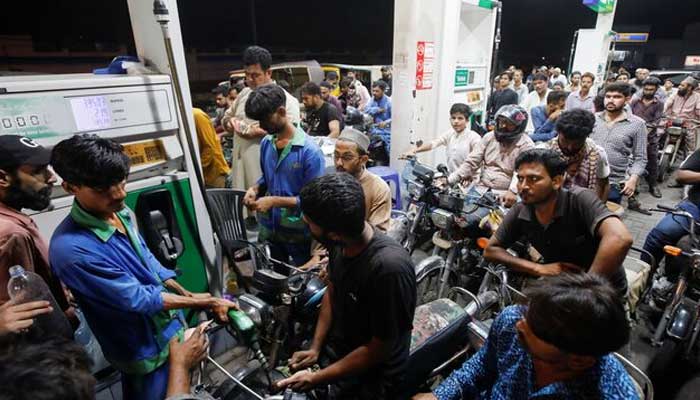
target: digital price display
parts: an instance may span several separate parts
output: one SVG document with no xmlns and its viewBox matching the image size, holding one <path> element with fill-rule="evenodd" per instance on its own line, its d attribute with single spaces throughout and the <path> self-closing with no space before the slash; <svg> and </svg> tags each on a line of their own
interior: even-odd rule
<svg viewBox="0 0 700 400">
<path fill-rule="evenodd" d="M 72 109 L 75 122 L 78 131 L 93 131 L 112 127 L 112 113 L 107 100 L 105 96 L 90 96 L 88 97 L 79 97 L 70 99 L 70 104 Z"/>
</svg>

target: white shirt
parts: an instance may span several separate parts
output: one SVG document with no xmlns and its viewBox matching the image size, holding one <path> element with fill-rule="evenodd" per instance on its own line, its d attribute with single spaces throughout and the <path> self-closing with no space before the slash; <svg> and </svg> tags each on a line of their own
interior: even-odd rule
<svg viewBox="0 0 700 400">
<path fill-rule="evenodd" d="M 523 82 L 518 89 L 515 87 L 514 83 L 511 83 L 510 88 L 515 91 L 518 95 L 518 102 L 519 104 L 523 104 L 529 92 L 527 85 Z"/>
<path fill-rule="evenodd" d="M 529 116 L 527 125 L 526 132 L 530 133 L 534 132 L 534 126 L 532 123 L 532 118 L 530 113 L 532 108 L 543 105 L 546 105 L 546 99 L 551 90 L 547 89 L 545 94 L 541 100 L 536 90 L 529 93 L 522 105 L 527 111 Z"/>
<path fill-rule="evenodd" d="M 552 76 L 549 81 L 553 84 L 557 82 L 558 82 L 562 83 L 563 87 L 566 87 L 568 83 L 567 77 L 562 74 L 561 74 L 556 78 Z"/>
<path fill-rule="evenodd" d="M 467 157 L 479 142 L 482 138 L 475 132 L 465 128 L 462 132 L 456 132 L 453 128 L 447 131 L 431 142 L 433 149 L 440 146 L 446 146 L 447 166 L 450 173 L 456 170 L 465 161 Z"/>
</svg>

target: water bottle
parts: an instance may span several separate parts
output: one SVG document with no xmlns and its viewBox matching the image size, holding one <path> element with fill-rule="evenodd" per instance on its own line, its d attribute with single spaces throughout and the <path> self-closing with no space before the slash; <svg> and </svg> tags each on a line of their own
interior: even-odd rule
<svg viewBox="0 0 700 400">
<path fill-rule="evenodd" d="M 18 304 L 41 300 L 48 301 L 53 309 L 51 313 L 39 315 L 34 318 L 34 322 L 29 329 L 34 332 L 43 337 L 49 336 L 61 336 L 69 339 L 73 339 L 73 332 L 68 320 L 56 301 L 47 285 L 40 276 L 30 271 L 26 271 L 22 266 L 17 265 L 9 268 L 10 278 L 8 285 L 8 293 L 11 300 Z"/>
</svg>

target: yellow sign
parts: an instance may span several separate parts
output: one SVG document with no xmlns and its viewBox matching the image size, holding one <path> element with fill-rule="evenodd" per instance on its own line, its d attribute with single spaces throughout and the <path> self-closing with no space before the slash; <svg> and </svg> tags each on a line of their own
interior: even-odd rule
<svg viewBox="0 0 700 400">
<path fill-rule="evenodd" d="M 130 158 L 132 167 L 141 165 L 161 162 L 167 159 L 163 144 L 161 140 L 150 140 L 148 141 L 124 145 L 124 153 Z"/>
</svg>

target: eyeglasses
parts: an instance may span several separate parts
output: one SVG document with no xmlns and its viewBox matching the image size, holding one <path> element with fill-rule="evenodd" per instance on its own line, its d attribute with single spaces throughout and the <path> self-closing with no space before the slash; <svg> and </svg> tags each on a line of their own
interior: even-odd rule
<svg viewBox="0 0 700 400">
<path fill-rule="evenodd" d="M 351 154 L 346 153 L 346 154 L 339 155 L 341 154 L 334 153 L 333 157 L 336 161 L 339 159 L 344 162 L 350 162 L 359 157 L 356 156 Z"/>
</svg>

